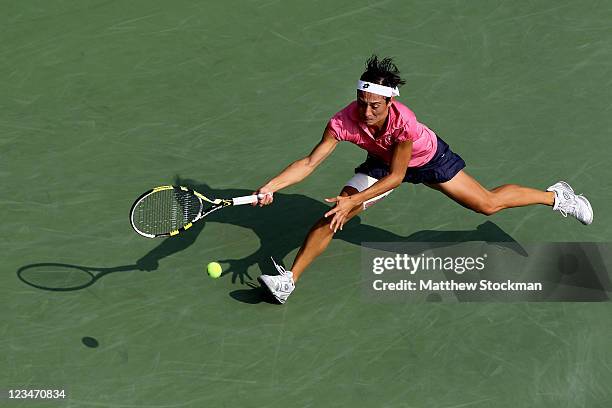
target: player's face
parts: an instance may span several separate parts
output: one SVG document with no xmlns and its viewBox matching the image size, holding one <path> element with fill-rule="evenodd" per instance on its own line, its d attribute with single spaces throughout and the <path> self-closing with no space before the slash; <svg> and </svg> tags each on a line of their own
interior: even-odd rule
<svg viewBox="0 0 612 408">
<path fill-rule="evenodd" d="M 368 126 L 382 125 L 386 119 L 389 112 L 390 100 L 388 104 L 384 96 L 362 91 L 357 91 L 357 104 L 358 104 L 360 120 Z"/>
</svg>

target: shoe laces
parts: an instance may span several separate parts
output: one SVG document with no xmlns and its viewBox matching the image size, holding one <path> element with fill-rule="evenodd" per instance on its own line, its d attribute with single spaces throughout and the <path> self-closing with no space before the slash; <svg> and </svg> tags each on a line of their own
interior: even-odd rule
<svg viewBox="0 0 612 408">
<path fill-rule="evenodd" d="M 578 201 L 576 198 L 580 196 L 584 196 L 581 194 L 577 194 L 579 195 L 574 195 L 574 197 L 573 198 L 560 203 L 559 206 L 559 211 L 562 215 L 563 217 L 567 217 L 569 213 L 569 215 L 577 215 Z"/>
<path fill-rule="evenodd" d="M 281 265 L 279 265 L 271 256 L 271 259 L 275 267 L 281 276 L 288 276 L 290 273 L 290 271 L 288 271 Z"/>
</svg>

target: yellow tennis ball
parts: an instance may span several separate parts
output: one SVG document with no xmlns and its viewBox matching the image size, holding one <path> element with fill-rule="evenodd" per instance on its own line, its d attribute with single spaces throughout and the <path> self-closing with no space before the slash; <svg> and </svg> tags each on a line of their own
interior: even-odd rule
<svg viewBox="0 0 612 408">
<path fill-rule="evenodd" d="M 207 266 L 207 271 L 208 275 L 212 278 L 218 278 L 221 276 L 222 272 L 222 268 L 220 264 L 216 262 L 210 262 Z"/>
</svg>

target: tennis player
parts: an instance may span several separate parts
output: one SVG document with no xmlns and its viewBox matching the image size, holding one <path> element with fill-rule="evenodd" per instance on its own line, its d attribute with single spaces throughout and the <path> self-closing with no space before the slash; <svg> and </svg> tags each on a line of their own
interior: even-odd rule
<svg viewBox="0 0 612 408">
<path fill-rule="evenodd" d="M 585 225 L 593 223 L 592 207 L 586 197 L 576 194 L 567 182 L 559 181 L 543 191 L 514 184 L 506 184 L 489 190 L 463 170 L 467 164 L 444 141 L 425 125 L 419 122 L 411 110 L 394 98 L 400 95 L 398 87 L 406 83 L 399 76 L 400 72 L 391 59 L 373 56 L 367 60 L 366 69 L 357 84 L 357 99 L 336 114 L 329 120 L 322 138 L 309 155 L 292 163 L 279 174 L 257 190 L 257 193 L 268 194 L 258 202 L 261 207 L 273 203 L 273 193 L 305 179 L 332 153 L 340 141 L 349 141 L 367 151 L 366 160 L 355 169 L 355 175 L 346 182 L 339 195 L 325 200 L 336 205 L 316 222 L 307 235 L 289 271 L 274 262 L 278 275 L 261 275 L 258 279 L 279 303 L 284 303 L 295 288 L 295 283 L 313 260 L 325 250 L 334 235 L 348 220 L 385 197 L 403 182 L 421 184 L 441 192 L 466 208 L 488 216 L 505 209 L 538 204 L 550 206 L 564 217 L 573 216 Z"/>
</svg>

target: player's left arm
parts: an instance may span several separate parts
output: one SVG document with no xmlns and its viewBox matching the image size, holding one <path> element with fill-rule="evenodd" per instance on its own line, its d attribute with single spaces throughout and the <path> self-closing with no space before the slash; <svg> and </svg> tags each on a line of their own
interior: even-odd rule
<svg viewBox="0 0 612 408">
<path fill-rule="evenodd" d="M 334 215 L 329 227 L 335 231 L 342 228 L 350 211 L 355 207 L 361 205 L 366 201 L 399 186 L 405 177 L 412 152 L 412 141 L 399 142 L 395 147 L 390 166 L 390 173 L 386 176 L 380 179 L 370 187 L 359 193 L 349 196 L 340 196 L 326 199 L 327 202 L 337 202 L 336 206 L 325 214 L 325 218 Z"/>
</svg>

